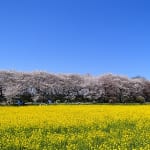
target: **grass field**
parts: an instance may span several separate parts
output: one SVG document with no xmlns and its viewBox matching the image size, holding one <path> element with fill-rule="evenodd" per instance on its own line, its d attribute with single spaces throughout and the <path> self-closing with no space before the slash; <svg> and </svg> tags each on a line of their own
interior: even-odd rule
<svg viewBox="0 0 150 150">
<path fill-rule="evenodd" d="M 32 150 L 98 150 L 96 149 L 105 150 L 134 150 L 132 149 L 141 150 L 150 150 L 150 105 L 83 105 L 51 105 L 49 106 L 38 106 L 16 107 L 0 107 L 0 150 L 26 150 L 24 149 Z"/>
</svg>

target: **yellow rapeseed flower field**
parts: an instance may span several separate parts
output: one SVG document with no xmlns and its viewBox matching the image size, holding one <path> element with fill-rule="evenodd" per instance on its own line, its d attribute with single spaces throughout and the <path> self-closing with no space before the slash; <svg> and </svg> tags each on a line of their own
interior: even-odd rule
<svg viewBox="0 0 150 150">
<path fill-rule="evenodd" d="M 150 150 L 150 105 L 50 105 L 48 106 L 38 106 L 16 107 L 0 107 L 0 149 L 3 150 Z"/>
</svg>

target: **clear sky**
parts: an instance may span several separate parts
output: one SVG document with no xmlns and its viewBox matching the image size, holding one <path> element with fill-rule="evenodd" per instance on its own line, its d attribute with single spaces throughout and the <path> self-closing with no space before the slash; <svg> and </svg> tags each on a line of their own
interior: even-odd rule
<svg viewBox="0 0 150 150">
<path fill-rule="evenodd" d="M 75 73 L 84 74 L 89 73 L 93 75 L 98 75 L 106 73 L 111 73 L 130 76 L 129 77 L 140 75 L 150 79 L 150 0 L 4 0 L 0 2 L 0 70 L 33 71 L 37 70 L 46 71 L 54 73 Z"/>
</svg>

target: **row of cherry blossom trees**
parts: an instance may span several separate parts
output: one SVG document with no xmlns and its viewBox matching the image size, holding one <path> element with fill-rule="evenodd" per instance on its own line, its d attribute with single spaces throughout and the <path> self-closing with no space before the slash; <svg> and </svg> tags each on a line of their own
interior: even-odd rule
<svg viewBox="0 0 150 150">
<path fill-rule="evenodd" d="M 87 75 L 71 74 L 52 74 L 44 72 L 34 72 L 28 73 L 24 72 L 6 71 L 0 71 L 0 102 L 6 102 L 6 101 L 11 103 L 17 99 L 21 99 L 25 102 L 45 102 L 50 99 L 54 102 L 58 101 L 67 103 L 68 102 L 78 102 L 107 103 L 111 103 L 116 102 L 120 103 L 139 102 L 150 102 L 150 81 L 144 78 L 140 77 L 130 78 L 122 76 L 107 74 L 100 76 L 92 76 L 88 74 Z"/>
</svg>

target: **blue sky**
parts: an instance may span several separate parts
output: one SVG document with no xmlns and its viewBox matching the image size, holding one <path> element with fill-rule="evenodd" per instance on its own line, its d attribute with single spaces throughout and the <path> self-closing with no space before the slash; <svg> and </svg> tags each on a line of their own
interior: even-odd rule
<svg viewBox="0 0 150 150">
<path fill-rule="evenodd" d="M 140 75 L 150 79 L 150 30 L 150 2 L 146 0 L 71 0 L 14 0 L 5 0 L 0 2 L 0 69 L 3 70 L 31 71 L 40 70 L 56 73 L 75 73 L 84 74 L 89 73 L 93 75 L 98 75 L 106 73 L 111 73 L 130 76 L 129 77 Z"/>
</svg>

